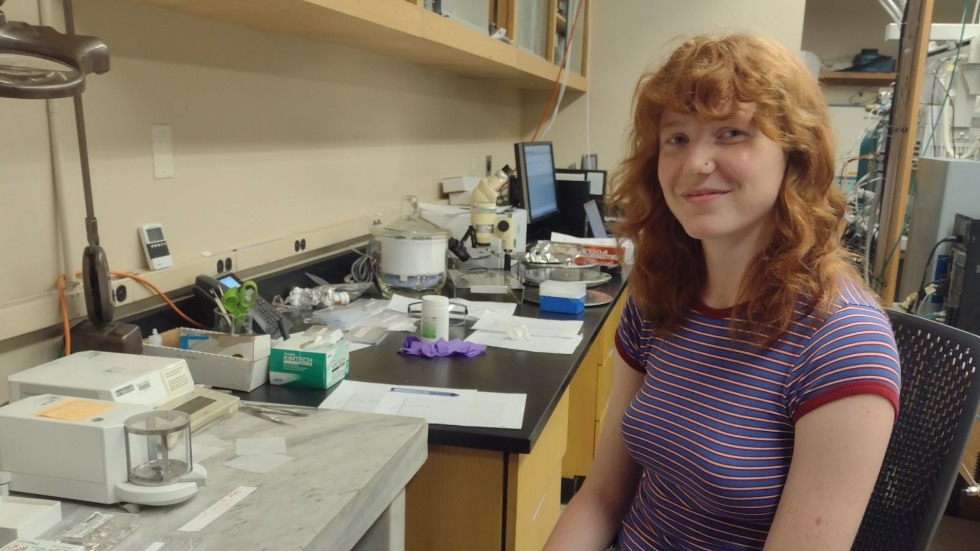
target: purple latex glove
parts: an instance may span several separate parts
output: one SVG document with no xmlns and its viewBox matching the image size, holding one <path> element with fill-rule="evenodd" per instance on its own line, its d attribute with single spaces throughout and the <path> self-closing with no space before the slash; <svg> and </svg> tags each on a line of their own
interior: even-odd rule
<svg viewBox="0 0 980 551">
<path fill-rule="evenodd" d="M 423 355 L 429 357 L 436 357 L 456 355 L 462 355 L 468 357 L 473 357 L 484 353 L 486 349 L 486 345 L 465 342 L 458 338 L 447 341 L 441 338 L 437 341 L 433 343 L 429 343 L 414 335 L 408 335 L 405 338 L 399 351 L 399 353 L 411 355 Z"/>
</svg>

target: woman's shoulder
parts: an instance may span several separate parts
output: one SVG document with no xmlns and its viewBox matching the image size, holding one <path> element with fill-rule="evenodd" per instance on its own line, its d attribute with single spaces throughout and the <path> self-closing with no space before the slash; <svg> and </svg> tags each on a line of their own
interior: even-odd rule
<svg viewBox="0 0 980 551">
<path fill-rule="evenodd" d="M 854 331 L 869 330 L 891 333 L 891 325 L 878 297 L 861 282 L 849 279 L 841 279 L 834 293 L 826 299 L 824 308 L 820 308 L 812 302 L 796 313 L 800 316 L 794 327 L 811 341 L 820 341 L 830 335 Z M 805 300 L 800 304 L 808 304 Z"/>
<path fill-rule="evenodd" d="M 824 316 L 811 319 L 810 325 L 811 347 L 823 342 L 838 342 L 840 338 L 849 341 L 862 336 L 880 335 L 883 340 L 893 340 L 891 324 L 878 297 L 860 281 L 842 280 L 835 293 L 830 299 Z"/>
<path fill-rule="evenodd" d="M 844 311 L 863 311 L 887 321 L 886 315 L 879 299 L 863 282 L 842 278 L 838 283 L 836 293 L 831 297 L 827 311 L 830 317 L 839 315 Z"/>
</svg>

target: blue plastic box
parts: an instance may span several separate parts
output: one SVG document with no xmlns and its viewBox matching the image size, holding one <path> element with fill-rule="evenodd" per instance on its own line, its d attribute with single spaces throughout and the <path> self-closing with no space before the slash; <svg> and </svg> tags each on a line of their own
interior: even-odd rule
<svg viewBox="0 0 980 551">
<path fill-rule="evenodd" d="M 583 313 L 585 306 L 586 286 L 584 282 L 548 281 L 540 283 L 540 311 L 574 314 Z"/>
<path fill-rule="evenodd" d="M 556 297 L 541 296 L 539 308 L 543 312 L 551 312 L 573 314 L 583 313 L 585 306 L 585 301 L 584 296 L 580 298 Z"/>
</svg>

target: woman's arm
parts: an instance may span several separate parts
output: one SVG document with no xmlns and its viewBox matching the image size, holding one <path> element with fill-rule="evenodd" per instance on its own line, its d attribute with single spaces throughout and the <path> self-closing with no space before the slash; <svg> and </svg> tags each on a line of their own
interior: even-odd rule
<svg viewBox="0 0 980 551">
<path fill-rule="evenodd" d="M 583 485 L 570 502 L 560 518 L 545 547 L 544 551 L 596 551 L 606 549 L 619 529 L 633 497 L 640 473 L 640 468 L 627 453 L 621 431 L 621 421 L 625 410 L 636 394 L 643 380 L 643 375 L 627 365 L 618 352 L 614 350 L 613 381 L 606 413 L 593 464 Z"/>
<path fill-rule="evenodd" d="M 797 421 L 794 449 L 788 476 L 764 550 L 769 551 L 850 551 L 879 472 L 894 422 L 895 410 L 889 401 L 877 395 L 863 394 L 839 399 L 828 403 L 804 415 Z"/>
</svg>

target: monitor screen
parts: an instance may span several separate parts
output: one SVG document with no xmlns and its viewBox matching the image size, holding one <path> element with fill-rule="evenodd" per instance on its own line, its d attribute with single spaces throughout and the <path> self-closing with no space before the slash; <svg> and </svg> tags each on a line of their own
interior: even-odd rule
<svg viewBox="0 0 980 551">
<path fill-rule="evenodd" d="M 147 241 L 153 243 L 165 240 L 164 239 L 162 229 L 159 227 L 150 227 L 146 229 Z"/>
<path fill-rule="evenodd" d="M 515 144 L 515 153 L 519 186 L 518 206 L 527 210 L 529 223 L 536 222 L 559 212 L 556 188 L 556 183 L 552 142 L 522 142 Z"/>
</svg>

